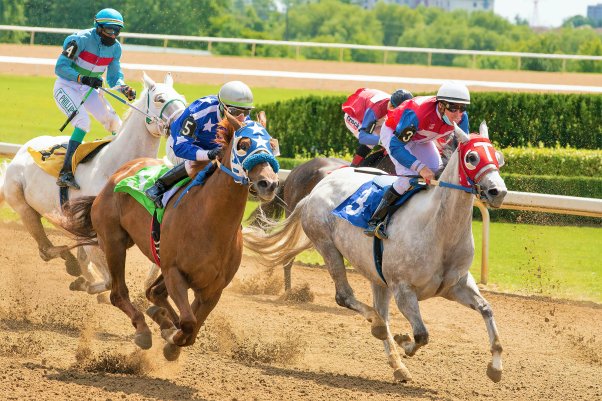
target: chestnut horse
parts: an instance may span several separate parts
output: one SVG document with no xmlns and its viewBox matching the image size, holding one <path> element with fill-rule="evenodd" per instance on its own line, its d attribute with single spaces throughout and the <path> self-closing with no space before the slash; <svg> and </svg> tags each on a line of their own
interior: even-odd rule
<svg viewBox="0 0 602 401">
<path fill-rule="evenodd" d="M 169 202 L 162 219 L 160 252 L 162 273 L 146 292 L 148 300 L 154 304 L 147 313 L 161 326 L 163 338 L 168 342 L 164 348 L 164 356 L 171 361 L 177 358 L 181 347 L 193 345 L 202 324 L 216 305 L 225 287 L 229 284 L 240 265 L 243 245 L 241 225 L 250 184 L 261 199 L 268 201 L 274 197 L 278 186 L 278 164 L 273 155 L 271 138 L 263 126 L 251 121 L 242 123 L 227 113 L 227 119 L 220 124 L 223 128 L 216 139 L 224 149 L 225 159 L 203 185 L 189 186 L 187 193 L 176 202 Z M 112 280 L 110 299 L 112 304 L 122 310 L 131 320 L 136 332 L 134 342 L 143 350 L 152 346 L 151 332 L 145 321 L 144 316 L 131 302 L 125 280 L 126 249 L 136 244 L 145 256 L 153 261 L 150 237 L 151 216 L 146 209 L 128 194 L 114 191 L 116 184 L 144 167 L 161 164 L 157 159 L 138 159 L 127 163 L 114 173 L 97 197 L 81 198 L 69 203 L 67 218 L 61 225 L 79 238 L 79 242 L 97 243 L 105 252 Z M 179 317 L 168 302 L 167 295 L 171 297 L 180 314 Z M 188 302 L 188 288 L 194 291 L 193 305 Z M 178 198 L 183 189 L 173 197 Z"/>
</svg>

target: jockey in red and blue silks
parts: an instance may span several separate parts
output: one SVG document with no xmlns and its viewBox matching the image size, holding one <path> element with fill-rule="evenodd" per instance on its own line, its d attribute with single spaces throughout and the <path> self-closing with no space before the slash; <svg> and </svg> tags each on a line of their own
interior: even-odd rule
<svg viewBox="0 0 602 401">
<path fill-rule="evenodd" d="M 439 170 L 441 163 L 441 157 L 435 142 L 452 134 L 454 122 L 466 132 L 469 132 L 469 123 L 466 108 L 470 101 L 470 95 L 466 86 L 457 82 L 452 81 L 442 84 L 436 96 L 424 96 L 413 98 L 394 110 L 390 111 L 380 133 L 380 141 L 389 154 L 399 177 L 384 195 L 383 199 L 374 213 L 365 234 L 372 236 L 380 222 L 386 217 L 388 206 L 392 205 L 400 196 L 410 188 L 410 176 L 419 175 L 427 181 L 434 179 L 435 173 Z M 379 230 L 379 237 L 386 238 L 386 233 Z"/>
<path fill-rule="evenodd" d="M 230 114 L 242 120 L 250 120 L 249 114 L 253 108 L 253 95 L 249 87 L 241 81 L 230 81 L 222 86 L 217 95 L 211 95 L 200 98 L 190 104 L 178 118 L 170 124 L 170 136 L 167 140 L 167 156 L 176 166 L 158 179 L 154 186 L 146 190 L 146 195 L 156 203 L 157 207 L 164 207 L 161 203 L 161 196 L 176 183 L 187 177 L 192 170 L 190 163 L 194 161 L 206 161 L 216 159 L 221 149 L 215 141 L 218 130 L 218 124 L 223 118 L 225 114 L 223 108 L 227 107 Z"/>
<path fill-rule="evenodd" d="M 53 91 L 56 104 L 65 115 L 70 116 L 88 95 L 82 106 L 90 113 L 110 132 L 114 133 L 118 131 L 121 125 L 121 121 L 111 106 L 104 98 L 98 89 L 103 84 L 102 75 L 107 71 L 107 81 L 110 87 L 117 87 L 130 101 L 135 99 L 136 94 L 135 90 L 124 83 L 123 76 L 120 65 L 120 59 L 122 52 L 121 45 L 116 39 L 124 25 L 123 19 L 120 13 L 113 9 L 107 8 L 98 12 L 95 17 L 95 27 L 72 34 L 65 39 L 63 45 L 63 50 L 56 63 L 55 70 L 57 77 Z M 57 182 L 58 186 L 67 186 L 79 189 L 72 172 L 71 160 L 74 153 L 86 134 L 90 130 L 91 122 L 90 118 L 86 112 L 78 112 L 71 122 L 74 127 L 65 157 L 65 161 Z"/>
<path fill-rule="evenodd" d="M 359 141 L 360 144 L 357 149 L 351 164 L 352 167 L 357 167 L 370 152 L 373 147 L 378 144 L 380 130 L 388 111 L 397 107 L 406 100 L 411 99 L 413 94 L 402 89 L 397 90 L 391 95 L 378 89 L 360 88 L 343 103 L 342 108 L 344 115 L 344 120 L 347 127 Z"/>
</svg>

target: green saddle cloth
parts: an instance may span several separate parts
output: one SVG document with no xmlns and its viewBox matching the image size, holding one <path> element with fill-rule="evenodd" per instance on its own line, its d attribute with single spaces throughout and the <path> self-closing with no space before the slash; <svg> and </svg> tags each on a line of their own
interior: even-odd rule
<svg viewBox="0 0 602 401">
<path fill-rule="evenodd" d="M 156 212 L 158 221 L 161 222 L 164 212 L 164 208 L 157 208 L 154 202 L 146 196 L 145 191 L 154 185 L 158 178 L 168 171 L 170 167 L 163 165 L 158 165 L 156 166 L 148 166 L 141 169 L 137 173 L 118 182 L 114 189 L 114 192 L 123 192 L 129 194 L 138 202 L 152 215 Z M 186 178 L 175 185 L 174 188 L 178 188 L 190 181 L 190 178 Z"/>
</svg>

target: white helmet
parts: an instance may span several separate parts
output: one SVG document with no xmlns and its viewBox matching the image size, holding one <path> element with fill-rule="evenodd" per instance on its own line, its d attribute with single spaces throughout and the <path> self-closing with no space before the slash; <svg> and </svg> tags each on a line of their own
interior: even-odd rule
<svg viewBox="0 0 602 401">
<path fill-rule="evenodd" d="M 440 87 L 435 98 L 439 101 L 444 101 L 452 103 L 470 104 L 470 94 L 468 88 L 463 84 L 457 81 L 447 81 Z"/>
<path fill-rule="evenodd" d="M 218 93 L 218 99 L 227 106 L 231 106 L 242 109 L 254 109 L 253 100 L 253 95 L 249 87 L 244 83 L 240 81 L 231 81 L 224 84 L 220 89 Z"/>
</svg>

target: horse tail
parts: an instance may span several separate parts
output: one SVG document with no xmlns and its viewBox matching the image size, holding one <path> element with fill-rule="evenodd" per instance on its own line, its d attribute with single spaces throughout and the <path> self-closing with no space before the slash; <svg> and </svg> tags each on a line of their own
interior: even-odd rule
<svg viewBox="0 0 602 401">
<path fill-rule="evenodd" d="M 58 225 L 77 238 L 78 246 L 87 245 L 98 245 L 97 236 L 92 224 L 91 213 L 92 204 L 96 198 L 95 196 L 87 196 L 68 201 L 63 208 L 63 215 Z"/>
<path fill-rule="evenodd" d="M 283 217 L 285 213 L 286 205 L 283 200 L 284 190 L 284 184 L 280 184 L 277 190 L 276 196 L 271 201 L 260 204 L 249 216 L 246 221 L 248 225 L 258 227 L 264 219 L 279 220 Z"/>
<path fill-rule="evenodd" d="M 301 216 L 308 199 L 307 197 L 299 202 L 289 217 L 281 221 L 271 221 L 267 219 L 263 219 L 260 223 L 261 228 L 257 227 L 247 227 L 244 232 L 243 238 L 244 246 L 251 251 L 256 254 L 258 261 L 265 266 L 272 267 L 285 264 L 293 260 L 295 256 L 305 250 L 312 248 L 312 243 L 305 234 L 301 225 Z"/>
<path fill-rule="evenodd" d="M 8 166 L 8 162 L 3 162 L 0 166 L 0 205 L 4 202 L 5 198 L 4 191 L 4 186 L 6 173 Z"/>
</svg>

